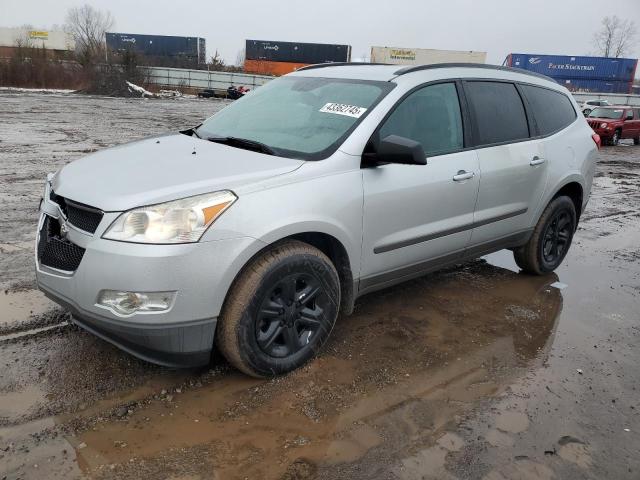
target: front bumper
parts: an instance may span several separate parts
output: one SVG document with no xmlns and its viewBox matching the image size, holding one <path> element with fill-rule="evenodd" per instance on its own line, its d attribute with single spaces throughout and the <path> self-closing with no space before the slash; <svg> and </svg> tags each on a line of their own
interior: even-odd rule
<svg viewBox="0 0 640 480">
<path fill-rule="evenodd" d="M 145 245 L 105 240 L 100 237 L 118 214 L 106 212 L 94 235 L 77 229 L 67 223 L 67 240 L 85 250 L 76 271 L 65 271 L 48 267 L 39 261 L 37 245 L 42 234 L 41 227 L 46 216 L 58 218 L 64 215 L 49 198 L 47 191 L 41 207 L 41 214 L 36 243 L 36 277 L 38 286 L 49 298 L 71 311 L 74 322 L 87 330 L 144 360 L 171 367 L 188 367 L 208 364 L 212 348 L 217 320 L 228 290 L 237 273 L 248 259 L 262 247 L 262 243 L 250 237 L 175 245 Z M 176 292 L 174 302 L 168 310 L 160 312 L 147 312 L 124 316 L 97 304 L 98 294 L 103 289 L 139 292 Z"/>
<path fill-rule="evenodd" d="M 615 128 L 609 128 L 611 127 L 604 128 L 598 127 L 594 128 L 592 125 L 592 130 L 602 138 L 600 139 L 609 139 L 613 137 L 615 130 Z"/>
<path fill-rule="evenodd" d="M 216 326 L 217 318 L 200 321 L 181 322 L 173 324 L 145 324 L 117 321 L 108 317 L 85 311 L 76 304 L 52 290 L 43 282 L 38 281 L 39 288 L 52 300 L 71 312 L 73 323 L 129 353 L 143 360 L 160 365 L 175 368 L 181 368 L 202 366 L 209 363 Z"/>
</svg>

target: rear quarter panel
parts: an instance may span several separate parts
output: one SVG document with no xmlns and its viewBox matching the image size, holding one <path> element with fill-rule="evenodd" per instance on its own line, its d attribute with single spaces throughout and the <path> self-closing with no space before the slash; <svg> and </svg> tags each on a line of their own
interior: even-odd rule
<svg viewBox="0 0 640 480">
<path fill-rule="evenodd" d="M 546 154 L 549 165 L 549 177 L 546 188 L 536 213 L 533 218 L 533 227 L 548 204 L 560 189 L 566 185 L 573 182 L 579 183 L 583 190 L 582 211 L 586 207 L 590 194 L 597 156 L 597 148 L 592 138 L 593 132 L 582 115 L 576 103 L 577 117 L 576 121 L 563 130 L 545 139 L 545 146 Z"/>
</svg>

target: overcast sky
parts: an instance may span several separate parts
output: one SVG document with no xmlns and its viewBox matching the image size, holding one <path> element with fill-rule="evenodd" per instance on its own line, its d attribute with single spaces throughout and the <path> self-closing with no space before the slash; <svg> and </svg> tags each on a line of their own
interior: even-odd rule
<svg viewBox="0 0 640 480">
<path fill-rule="evenodd" d="M 234 63 L 247 38 L 253 39 L 348 44 L 352 46 L 352 61 L 368 57 L 371 45 L 485 51 L 489 63 L 501 64 L 509 52 L 548 54 L 586 55 L 594 53 L 592 38 L 605 14 L 634 19 L 640 28 L 640 0 L 616 0 L 607 2 L 592 0 L 355 0 L 238 0 L 234 1 L 206 0 L 179 1 L 153 0 L 91 0 L 87 2 L 97 8 L 109 10 L 115 18 L 114 32 L 198 36 L 206 38 L 208 57 L 218 50 L 227 63 Z M 85 3 L 71 0 L 0 0 L 0 26 L 19 26 L 27 24 L 44 29 L 63 24 L 67 8 Z M 633 54 L 635 59 L 640 53 L 640 46 L 636 45 Z"/>
</svg>

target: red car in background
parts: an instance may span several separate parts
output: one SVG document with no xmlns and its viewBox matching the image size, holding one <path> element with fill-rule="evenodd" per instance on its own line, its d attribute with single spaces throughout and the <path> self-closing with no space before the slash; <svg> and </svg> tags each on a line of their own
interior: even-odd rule
<svg viewBox="0 0 640 480">
<path fill-rule="evenodd" d="M 640 145 L 640 107 L 617 106 L 595 107 L 586 119 L 591 128 L 601 137 L 603 144 L 617 145 L 621 139 L 633 139 L 635 145 Z"/>
</svg>

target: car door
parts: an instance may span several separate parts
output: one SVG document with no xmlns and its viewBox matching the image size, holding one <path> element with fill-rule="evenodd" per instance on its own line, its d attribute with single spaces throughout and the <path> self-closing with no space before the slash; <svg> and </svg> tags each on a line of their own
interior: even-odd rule
<svg viewBox="0 0 640 480">
<path fill-rule="evenodd" d="M 522 94 L 513 82 L 480 80 L 464 82 L 465 93 L 469 103 L 481 175 L 478 199 L 474 217 L 474 228 L 471 243 L 472 248 L 507 238 L 525 230 L 532 224 L 532 217 L 544 191 L 548 174 L 543 139 L 534 139 L 532 120 L 527 115 Z"/>
<path fill-rule="evenodd" d="M 625 109 L 622 118 L 623 123 L 622 126 L 622 131 L 621 138 L 628 139 L 636 137 L 637 133 L 637 122 L 634 121 L 634 113 L 632 109 L 628 108 L 629 109 Z"/>
<path fill-rule="evenodd" d="M 427 165 L 410 165 L 388 164 L 362 169 L 364 190 L 362 267 L 360 290 L 366 290 L 375 285 L 387 284 L 429 269 L 438 263 L 461 257 L 470 238 L 479 181 L 479 168 L 476 152 L 465 148 L 465 136 L 463 126 L 463 113 L 459 97 L 459 86 L 454 81 L 421 86 L 404 97 L 382 123 L 372 140 L 385 138 L 390 135 L 397 135 L 420 142 L 427 156 Z"/>
</svg>

